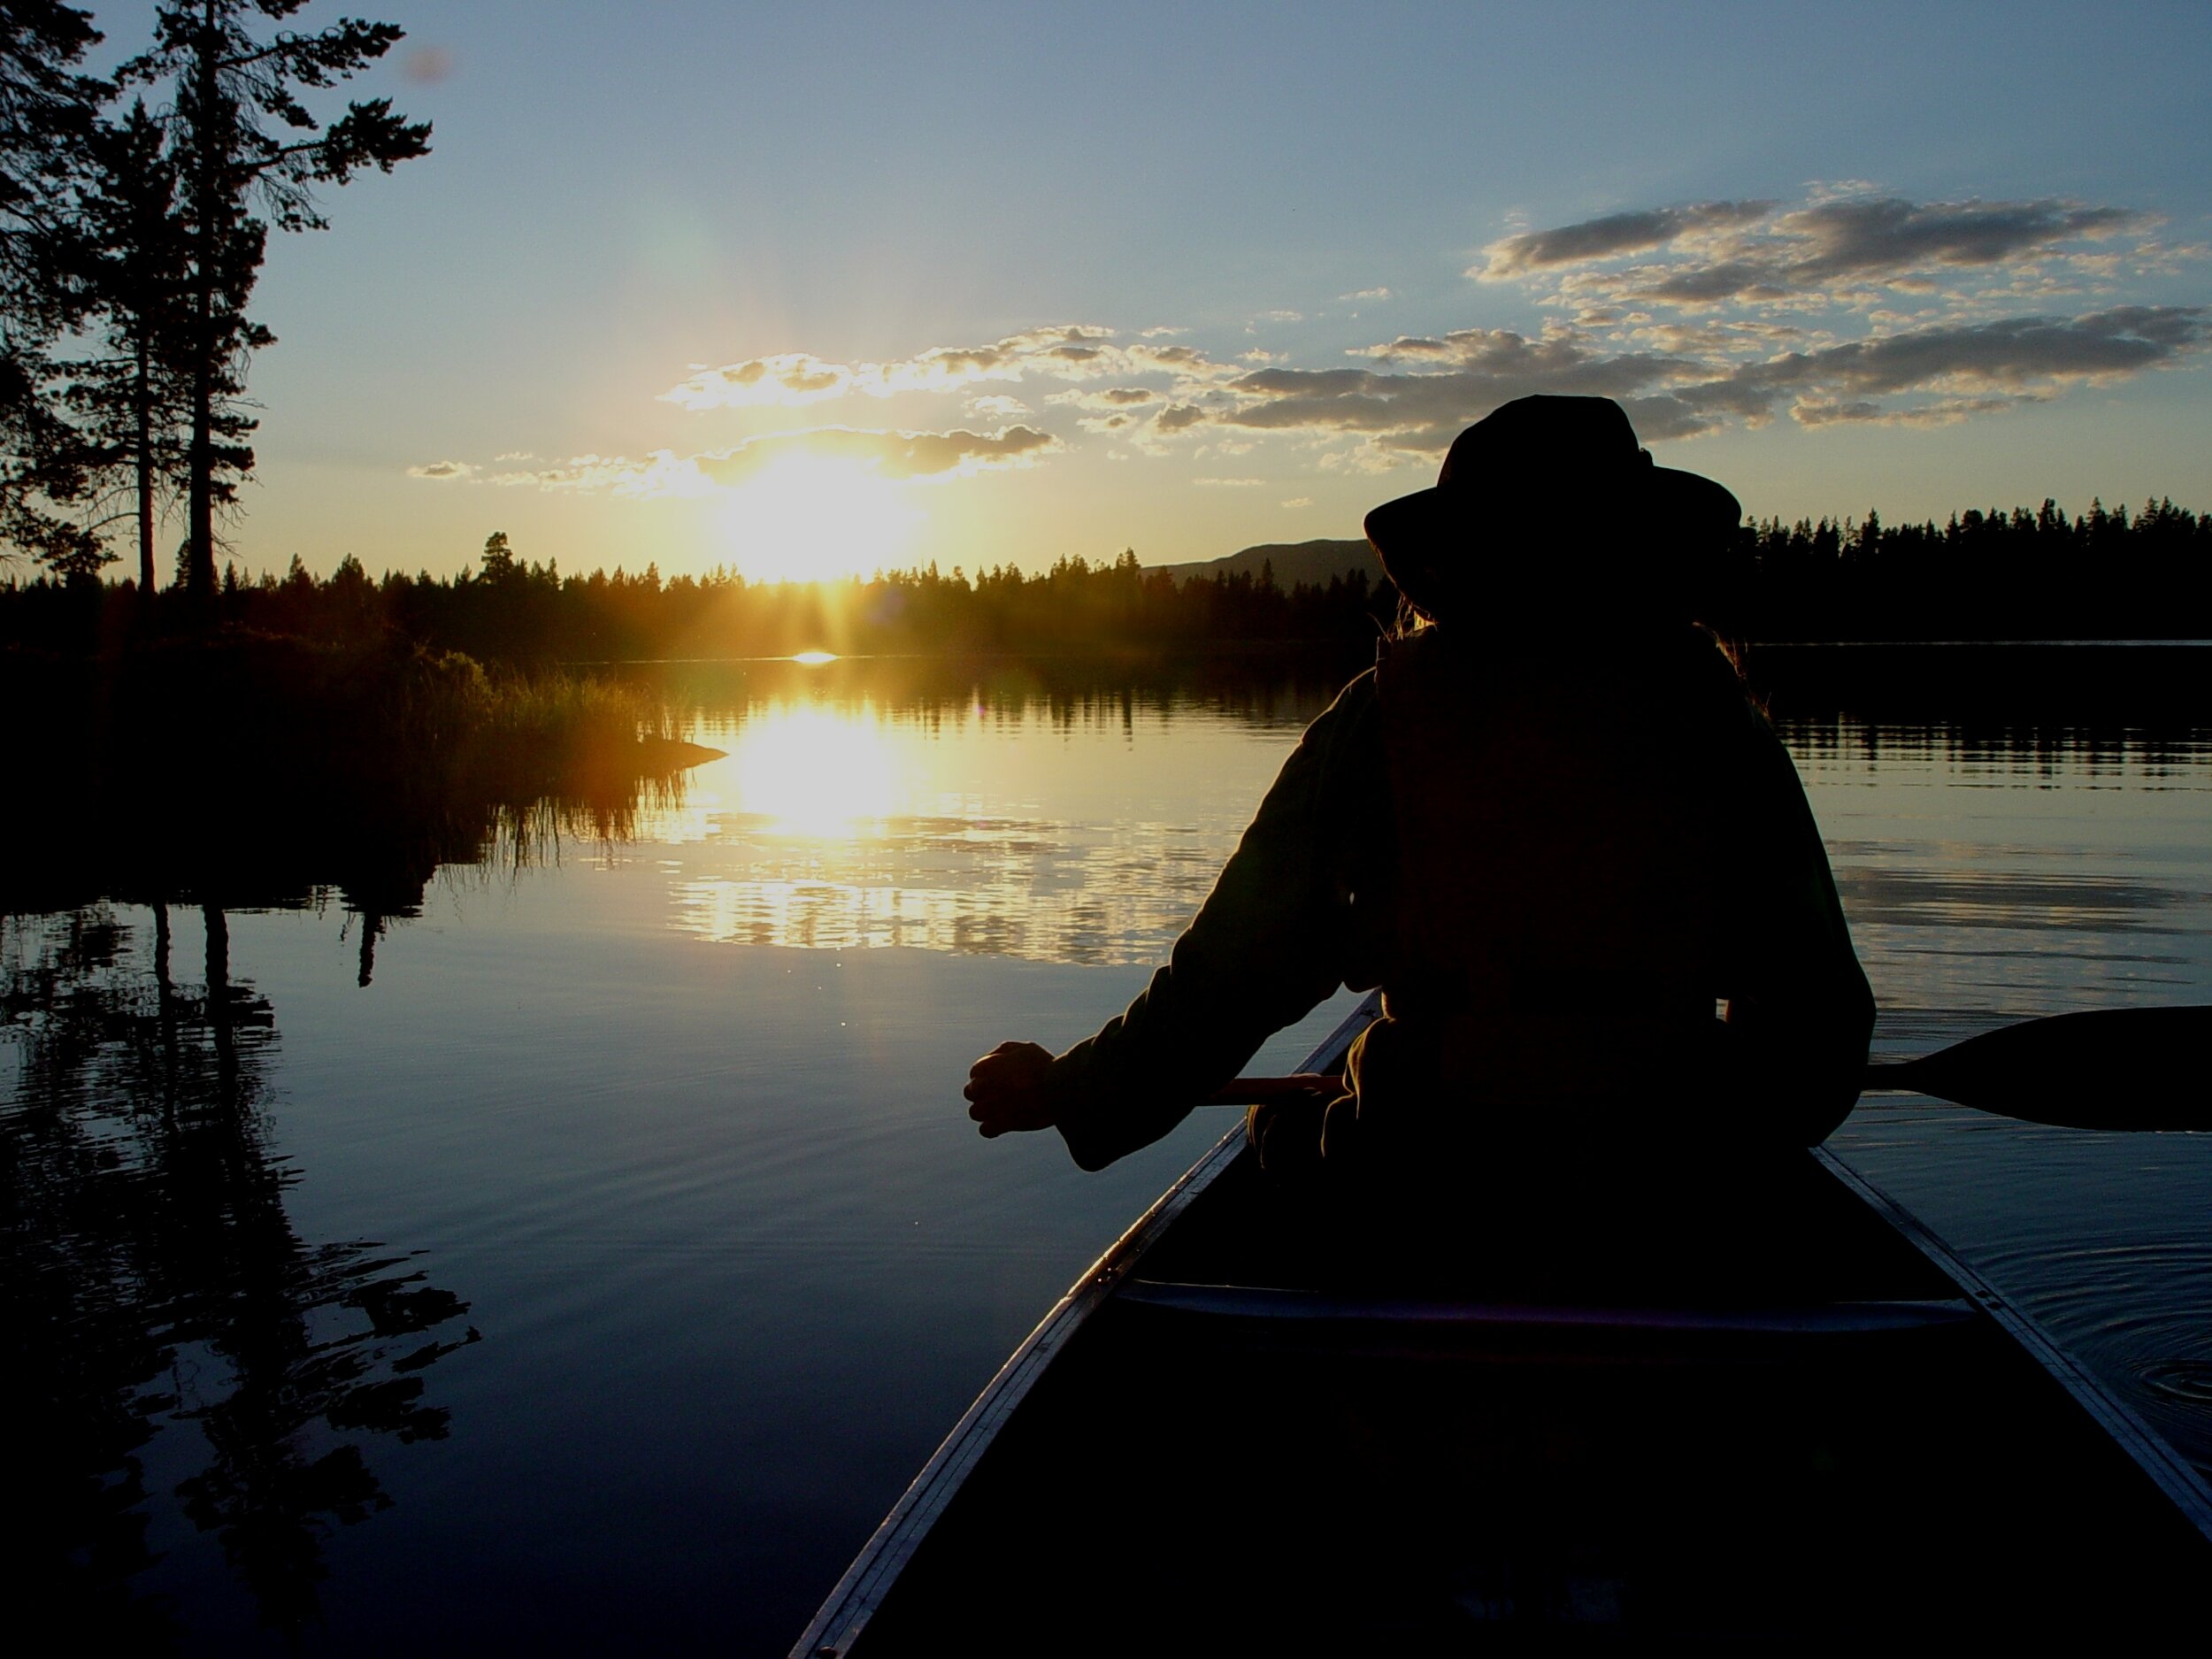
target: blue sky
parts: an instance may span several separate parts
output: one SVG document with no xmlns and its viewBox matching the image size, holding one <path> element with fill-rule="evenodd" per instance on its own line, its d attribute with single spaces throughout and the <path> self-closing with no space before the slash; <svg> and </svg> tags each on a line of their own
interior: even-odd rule
<svg viewBox="0 0 2212 1659">
<path fill-rule="evenodd" d="M 2211 509 L 2212 6 L 2180 5 L 757 5 L 444 2 L 365 7 L 410 36 L 361 86 L 436 124 L 431 157 L 329 194 L 330 231 L 274 241 L 256 309 L 281 341 L 255 361 L 262 467 L 232 541 L 247 566 L 457 568 L 500 528 L 526 557 L 670 572 L 728 564 L 768 575 L 922 562 L 1026 565 L 1134 549 L 1148 564 L 1211 557 L 1254 541 L 1355 535 L 1368 505 L 1427 482 L 1452 431 L 1522 390 L 1594 390 L 1621 397 L 1661 460 L 1721 478 L 1755 514 L 1938 516 L 1970 504 L 2174 499 Z M 94 5 L 115 47 L 135 47 L 145 5 Z"/>
</svg>

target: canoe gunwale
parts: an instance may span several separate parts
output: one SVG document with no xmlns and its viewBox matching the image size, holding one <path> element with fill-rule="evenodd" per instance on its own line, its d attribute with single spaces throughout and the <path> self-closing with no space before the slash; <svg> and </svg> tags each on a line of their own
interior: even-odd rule
<svg viewBox="0 0 2212 1659">
<path fill-rule="evenodd" d="M 848 1651 L 985 1452 L 1062 1348 L 1116 1288 L 1145 1252 L 1245 1148 L 1245 1134 L 1240 1124 L 1225 1135 L 1154 1202 L 1055 1304 L 986 1386 L 887 1515 L 791 1650 L 791 1659 L 832 1659 Z M 1379 1013 L 1379 995 L 1371 993 L 1309 1055 L 1301 1070 L 1326 1071 L 1340 1065 L 1351 1042 Z"/>
<path fill-rule="evenodd" d="M 846 1652 L 1003 1425 L 1067 1342 L 1111 1293 L 1134 1259 L 1221 1171 L 1243 1147 L 1240 1129 L 1223 1138 L 1187 1171 L 1062 1296 L 995 1375 L 895 1505 L 792 1651 L 793 1659 L 828 1659 Z"/>
<path fill-rule="evenodd" d="M 1980 1275 L 1914 1214 L 1824 1146 L 1812 1149 L 1815 1159 L 1955 1282 L 2047 1374 L 2147 1476 L 2207 1541 L 2212 1544 L 2212 1486 L 2153 1428 L 2027 1313 Z"/>
</svg>

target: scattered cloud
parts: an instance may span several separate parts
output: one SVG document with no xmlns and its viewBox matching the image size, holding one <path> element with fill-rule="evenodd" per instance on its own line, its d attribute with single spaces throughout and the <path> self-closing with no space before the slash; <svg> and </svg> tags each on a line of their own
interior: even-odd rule
<svg viewBox="0 0 2212 1659">
<path fill-rule="evenodd" d="M 981 381 L 1018 381 L 1028 376 L 1079 380 L 1117 371 L 1126 355 L 1106 344 L 1113 332 L 1093 325 L 1066 324 L 1023 332 L 982 346 L 932 348 L 909 358 L 887 362 L 837 363 L 803 352 L 779 353 L 696 371 L 660 396 L 662 400 L 692 411 L 746 407 L 794 407 L 856 395 L 887 397 L 906 394 L 956 391 Z"/>
<path fill-rule="evenodd" d="M 1089 390 L 1075 390 L 1050 395 L 1047 401 L 1055 404 L 1065 404 L 1093 410 L 1116 410 L 1131 408 L 1161 401 L 1163 394 L 1148 388 L 1118 386 Z"/>
<path fill-rule="evenodd" d="M 1774 204 L 1765 202 L 1708 202 L 1682 207 L 1622 212 L 1554 228 L 1509 236 L 1486 248 L 1484 264 L 1471 268 L 1466 274 L 1485 280 L 1504 280 L 1548 268 L 1581 264 L 1659 248 L 1686 234 L 1753 223 L 1767 216 Z"/>
<path fill-rule="evenodd" d="M 1622 213 L 1507 237 L 1486 248 L 1484 262 L 1467 273 L 1486 282 L 1555 278 L 1562 301 L 1584 311 L 1607 304 L 1653 304 L 1688 308 L 1802 301 L 1816 304 L 1859 303 L 1870 290 L 1939 295 L 1946 281 L 1969 272 L 2020 278 L 2028 261 L 2093 279 L 2111 265 L 2111 254 L 2085 245 L 2147 233 L 2158 220 L 2136 210 L 2062 199 L 1915 203 L 1879 193 L 1829 191 L 1791 207 L 1767 201 L 1718 202 Z M 1631 256 L 1653 256 L 1625 266 L 1617 263 Z"/>
<path fill-rule="evenodd" d="M 1202 476 L 1193 479 L 1193 483 L 1200 487 L 1243 488 L 1261 486 L 1265 480 L 1253 477 L 1225 477 Z"/>
<path fill-rule="evenodd" d="M 940 397 L 949 413 L 895 428 L 865 421 L 759 434 L 726 449 L 543 462 L 522 453 L 500 456 L 493 470 L 448 459 L 408 469 L 419 478 L 643 495 L 706 493 L 741 483 L 779 455 L 841 456 L 887 480 L 926 480 L 1033 464 L 1079 445 L 1112 458 L 1179 455 L 1191 473 L 1268 444 L 1284 464 L 1315 475 L 1371 474 L 1432 462 L 1455 434 L 1503 402 L 1534 392 L 1605 396 L 1622 402 L 1646 442 L 1683 439 L 1734 426 L 1936 427 L 1985 417 L 2186 362 L 2212 344 L 2212 306 L 2145 303 L 2140 280 L 2201 268 L 2212 248 L 2157 240 L 2155 218 L 2127 206 L 2067 199 L 1910 201 L 1861 182 L 1810 186 L 1794 201 L 1725 200 L 1632 209 L 1540 229 L 1522 219 L 1471 271 L 1484 304 L 1511 283 L 1551 319 L 1540 327 L 1448 326 L 1449 316 L 1317 362 L 1305 352 L 1254 349 L 1248 333 L 1305 315 L 1269 310 L 1200 345 L 1167 325 L 1131 331 L 1079 322 L 1031 328 L 979 345 L 934 345 L 898 359 L 842 361 L 795 349 L 691 369 L 661 400 L 689 411 L 808 411 L 818 421 L 838 400 Z M 1259 480 L 1209 473 L 1209 488 L 1250 488 Z M 1379 285 L 1338 296 L 1348 303 L 1391 298 Z"/>
<path fill-rule="evenodd" d="M 1283 509 L 1298 510 L 1312 507 L 1314 499 L 1310 496 L 1297 496 L 1282 500 L 1279 504 Z"/>
<path fill-rule="evenodd" d="M 835 427 L 776 434 L 752 439 L 730 449 L 698 457 L 696 464 L 706 477 L 722 486 L 741 483 L 773 461 L 789 453 L 845 458 L 863 463 L 882 477 L 895 480 L 971 475 L 980 471 L 1026 465 L 1063 447 L 1062 441 L 1031 426 L 1012 426 L 990 434 L 958 429 L 944 432 L 885 431 Z"/>
<path fill-rule="evenodd" d="M 663 449 L 635 457 L 588 454 L 540 467 L 487 474 L 471 464 L 443 462 L 408 469 L 411 476 L 474 480 L 503 487 L 647 498 L 703 497 L 741 485 L 779 462 L 793 457 L 854 462 L 878 477 L 893 481 L 938 480 L 1030 464 L 1064 447 L 1063 440 L 1029 426 L 1013 426 L 986 434 L 964 429 L 937 432 L 826 427 L 764 435 L 726 449 L 682 455 Z"/>
</svg>

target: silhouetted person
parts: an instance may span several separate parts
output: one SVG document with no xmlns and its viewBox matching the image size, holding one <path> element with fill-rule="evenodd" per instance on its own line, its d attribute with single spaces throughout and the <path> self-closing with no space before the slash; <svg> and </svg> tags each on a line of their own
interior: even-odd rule
<svg viewBox="0 0 2212 1659">
<path fill-rule="evenodd" d="M 1033 1043 L 1005 1043 L 974 1065 L 966 1093 L 983 1134 L 1056 1126 L 1079 1165 L 1094 1169 L 1158 1138 L 1234 1075 L 1264 1040 L 1343 986 L 1383 988 L 1385 1015 L 1355 1046 L 1343 1096 L 1255 1109 L 1248 1125 L 1264 1166 L 1275 1171 L 1635 1165 L 1661 1154 L 1694 1163 L 1740 1148 L 1816 1144 L 1851 1110 L 1874 1011 L 1796 771 L 1715 638 L 1693 620 L 1697 572 L 1740 521 L 1734 496 L 1709 479 L 1652 465 L 1620 407 L 1605 398 L 1532 396 L 1504 404 L 1453 442 L 1435 487 L 1378 507 L 1364 526 L 1412 619 L 1303 735 L 1201 910 L 1140 997 L 1097 1033 L 1056 1058 Z"/>
</svg>

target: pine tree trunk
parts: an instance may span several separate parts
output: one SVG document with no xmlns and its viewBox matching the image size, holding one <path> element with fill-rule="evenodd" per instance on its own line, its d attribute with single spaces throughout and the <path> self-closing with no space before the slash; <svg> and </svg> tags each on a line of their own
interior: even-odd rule
<svg viewBox="0 0 2212 1659">
<path fill-rule="evenodd" d="M 138 330 L 135 397 L 136 407 L 135 468 L 141 595 L 149 597 L 156 589 L 154 489 L 155 479 L 151 430 L 150 346 L 144 324 Z"/>
<path fill-rule="evenodd" d="M 187 595 L 198 606 L 211 607 L 215 587 L 213 556 L 213 458 L 212 420 L 215 287 L 219 280 L 220 220 L 226 207 L 221 190 L 221 136 L 215 128 L 220 95 L 219 67 L 219 45 L 214 4 L 208 4 L 196 69 L 199 82 L 198 132 L 195 134 L 196 209 L 191 435 L 188 464 L 188 483 Z"/>
<path fill-rule="evenodd" d="M 212 379 L 208 344 L 211 331 L 206 316 L 206 294 L 203 291 L 200 326 L 193 370 L 193 420 L 188 462 L 189 479 L 187 572 L 188 594 L 196 601 L 211 603 L 214 592 L 211 406 Z"/>
</svg>

